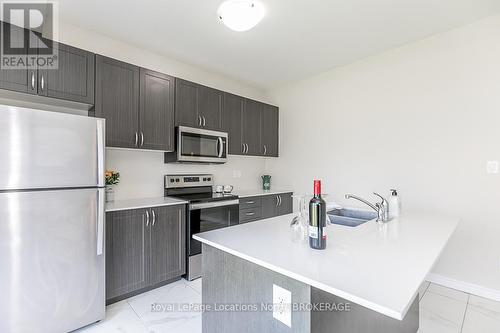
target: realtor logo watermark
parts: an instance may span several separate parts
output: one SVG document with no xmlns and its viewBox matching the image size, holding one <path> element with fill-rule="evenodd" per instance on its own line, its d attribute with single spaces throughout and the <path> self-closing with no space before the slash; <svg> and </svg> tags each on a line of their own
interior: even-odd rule
<svg viewBox="0 0 500 333">
<path fill-rule="evenodd" d="M 57 30 L 57 3 L 48 1 L 39 2 L 35 1 L 26 2 L 16 1 L 0 1 L 1 15 L 2 21 L 6 23 L 2 25 L 0 58 L 0 67 L 3 69 L 18 69 L 22 70 L 31 69 L 58 69 L 58 58 L 57 49 L 53 41 L 56 36 Z"/>
</svg>

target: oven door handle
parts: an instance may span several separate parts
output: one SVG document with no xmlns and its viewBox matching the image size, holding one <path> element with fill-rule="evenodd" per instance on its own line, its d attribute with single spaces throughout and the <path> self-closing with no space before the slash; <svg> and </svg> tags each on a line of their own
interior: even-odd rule
<svg viewBox="0 0 500 333">
<path fill-rule="evenodd" d="M 212 208 L 228 206 L 233 205 L 239 205 L 239 199 L 234 199 L 236 200 L 231 200 L 221 201 L 202 203 L 198 203 L 190 204 L 189 207 L 190 210 L 195 210 L 208 208 Z"/>
</svg>

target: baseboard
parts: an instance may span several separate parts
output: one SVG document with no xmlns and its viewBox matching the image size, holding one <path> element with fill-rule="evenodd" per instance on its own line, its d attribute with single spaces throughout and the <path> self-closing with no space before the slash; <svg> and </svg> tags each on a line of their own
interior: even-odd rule
<svg viewBox="0 0 500 333">
<path fill-rule="evenodd" d="M 426 280 L 430 282 L 450 288 L 465 292 L 474 295 L 489 299 L 496 301 L 500 301 L 500 290 L 492 289 L 488 288 L 478 285 L 457 280 L 450 278 L 437 274 L 431 273 L 427 275 Z"/>
</svg>

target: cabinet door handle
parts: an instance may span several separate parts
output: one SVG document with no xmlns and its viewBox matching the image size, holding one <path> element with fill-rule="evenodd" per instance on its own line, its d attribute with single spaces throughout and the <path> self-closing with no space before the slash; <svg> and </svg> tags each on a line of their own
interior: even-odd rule
<svg viewBox="0 0 500 333">
<path fill-rule="evenodd" d="M 279 199 L 279 206 L 283 205 L 282 204 L 282 198 L 280 194 Z"/>
<path fill-rule="evenodd" d="M 254 201 L 247 201 L 246 204 L 253 204 L 256 202 Z"/>
<path fill-rule="evenodd" d="M 42 74 L 41 79 L 41 90 L 43 93 L 44 87 L 44 77 Z"/>
<path fill-rule="evenodd" d="M 142 131 L 140 132 L 141 136 L 141 142 L 140 147 L 142 147 L 144 143 L 144 135 Z"/>
<path fill-rule="evenodd" d="M 252 216 L 255 215 L 255 212 L 249 212 L 244 215 L 248 216 Z"/>
<path fill-rule="evenodd" d="M 267 153 L 267 148 L 265 144 L 264 147 L 264 153 L 262 154 L 266 155 Z"/>
<path fill-rule="evenodd" d="M 35 74 L 32 70 L 31 75 L 31 89 L 34 90 L 35 88 Z"/>
<path fill-rule="evenodd" d="M 248 144 L 245 144 L 246 150 L 245 149 L 245 154 L 248 154 L 249 147 Z"/>
<path fill-rule="evenodd" d="M 146 210 L 146 226 L 150 225 L 149 224 L 150 219 L 149 212 L 150 211 Z"/>
<path fill-rule="evenodd" d="M 280 206 L 279 205 L 279 198 L 280 197 L 276 196 L 276 207 Z"/>
<path fill-rule="evenodd" d="M 156 215 L 154 209 L 152 209 L 152 226 L 154 226 L 156 221 Z"/>
<path fill-rule="evenodd" d="M 134 146 L 137 147 L 138 145 L 138 133 L 136 130 L 135 135 L 135 141 Z"/>
<path fill-rule="evenodd" d="M 245 151 L 245 145 L 246 144 L 242 143 L 242 152 L 244 155 Z"/>
<path fill-rule="evenodd" d="M 207 126 L 206 125 L 206 120 L 205 116 L 202 116 L 203 120 L 203 127 Z"/>
<path fill-rule="evenodd" d="M 200 115 L 198 115 L 198 126 L 201 127 L 202 123 L 202 119 Z"/>
</svg>

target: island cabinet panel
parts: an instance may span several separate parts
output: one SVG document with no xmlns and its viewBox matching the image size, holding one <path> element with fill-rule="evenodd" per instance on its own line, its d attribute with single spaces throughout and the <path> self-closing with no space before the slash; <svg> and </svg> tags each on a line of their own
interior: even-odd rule
<svg viewBox="0 0 500 333">
<path fill-rule="evenodd" d="M 39 70 L 38 77 L 38 94 L 44 96 L 94 105 L 95 58 L 95 54 L 90 52 L 57 42 L 53 42 L 53 52 L 58 56 L 58 64 L 56 69 L 47 69 Z"/>
<path fill-rule="evenodd" d="M 223 100 L 222 125 L 222 129 L 228 133 L 228 150 L 229 154 L 234 154 L 239 155 L 243 154 L 244 150 L 242 143 L 242 115 L 244 104 L 244 98 L 239 96 L 227 93 L 224 93 Z"/>
<path fill-rule="evenodd" d="M 292 309 L 289 327 L 274 318 L 272 311 L 267 311 L 260 309 L 256 311 L 206 311 L 202 313 L 202 333 L 231 333 L 236 332 L 247 333 L 262 332 L 285 333 L 354 333 L 358 332 L 381 333 L 416 333 L 419 328 L 419 302 L 418 295 L 414 297 L 406 314 L 402 320 L 398 320 L 385 315 L 295 279 L 218 249 L 203 243 L 202 251 L 203 257 L 202 300 L 204 305 L 221 304 L 251 304 L 268 305 L 272 307 L 274 286 L 278 286 L 290 292 L 294 304 L 313 304 L 319 306 L 296 310 Z"/>
<path fill-rule="evenodd" d="M 182 205 L 164 206 L 140 209 L 109 212 L 106 215 L 106 302 L 109 304 L 171 282 L 181 277 L 185 272 L 186 252 L 185 248 L 186 242 L 186 206 Z"/>
<path fill-rule="evenodd" d="M 185 274 L 185 253 L 186 249 L 185 236 L 185 206 L 173 206 L 171 207 L 159 207 L 151 209 L 154 220 L 151 229 L 151 277 L 150 284 L 154 285 Z"/>
<path fill-rule="evenodd" d="M 138 130 L 139 124 L 139 67 L 109 58 L 98 55 L 96 57 L 96 93 L 95 116 L 106 119 L 106 146 L 125 148 L 138 148 L 139 136 Z"/>
<path fill-rule="evenodd" d="M 140 142 L 137 144 L 143 149 L 170 151 L 174 151 L 174 103 L 175 79 L 168 75 L 141 68 L 140 71 L 140 105 L 139 112 L 140 118 L 139 122 Z"/>
<path fill-rule="evenodd" d="M 149 266 L 149 232 L 145 217 L 145 210 L 129 210 L 127 211 L 119 211 L 106 214 L 106 299 L 111 299 L 146 287 L 148 282 Z"/>
<path fill-rule="evenodd" d="M 279 112 L 277 107 L 267 104 L 263 104 L 261 115 L 261 151 L 263 156 L 278 157 L 279 125 Z"/>
</svg>

